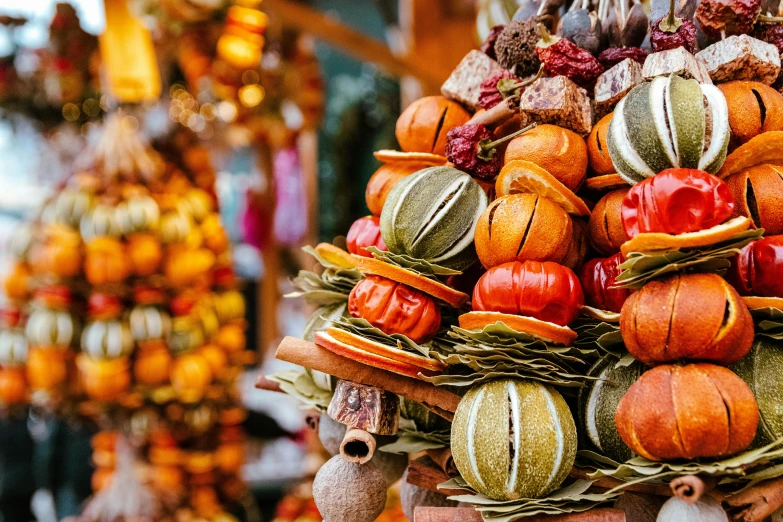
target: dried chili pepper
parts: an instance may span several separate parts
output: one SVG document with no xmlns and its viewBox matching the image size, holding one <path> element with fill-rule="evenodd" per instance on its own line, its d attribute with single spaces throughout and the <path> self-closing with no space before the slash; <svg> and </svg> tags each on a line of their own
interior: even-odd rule
<svg viewBox="0 0 783 522">
<path fill-rule="evenodd" d="M 502 24 L 500 24 L 492 27 L 489 34 L 486 39 L 482 45 L 480 50 L 488 56 L 494 60 L 498 60 L 497 59 L 495 48 L 495 44 L 499 36 L 503 31 L 506 26 Z"/>
<path fill-rule="evenodd" d="M 716 39 L 732 35 L 749 34 L 761 10 L 761 0 L 702 0 L 696 11 L 696 18 L 703 31 L 709 36 Z"/>
<path fill-rule="evenodd" d="M 696 52 L 698 48 L 697 37 L 697 30 L 695 25 L 692 21 L 675 16 L 675 0 L 670 0 L 669 14 L 651 25 L 650 39 L 652 47 L 655 52 L 658 52 L 682 47 L 692 54 Z"/>
<path fill-rule="evenodd" d="M 491 76 L 481 83 L 478 102 L 481 107 L 487 110 L 491 109 L 503 100 L 511 96 L 518 96 L 523 92 L 525 87 L 539 78 L 543 71 L 541 66 L 538 73 L 533 77 L 523 80 L 518 77 L 509 71 L 505 70 Z"/>
<path fill-rule="evenodd" d="M 492 131 L 486 126 L 482 124 L 466 124 L 451 129 L 447 135 L 446 154 L 447 158 L 458 169 L 480 179 L 493 179 L 499 172 L 503 161 L 502 154 L 498 154 L 498 147 L 517 136 L 533 128 L 536 124 L 530 125 L 504 137 L 493 141 Z"/>
<path fill-rule="evenodd" d="M 542 24 L 538 24 L 538 28 L 541 34 L 541 38 L 536 47 L 536 53 L 539 59 L 544 65 L 544 70 L 551 75 L 563 75 L 579 85 L 588 85 L 596 80 L 599 75 L 604 72 L 604 68 L 598 60 L 590 53 L 566 39 L 551 35 Z"/>
<path fill-rule="evenodd" d="M 598 55 L 598 60 L 605 69 L 608 69 L 628 58 L 629 58 L 643 65 L 650 51 L 637 47 L 615 47 L 606 49 Z"/>
</svg>

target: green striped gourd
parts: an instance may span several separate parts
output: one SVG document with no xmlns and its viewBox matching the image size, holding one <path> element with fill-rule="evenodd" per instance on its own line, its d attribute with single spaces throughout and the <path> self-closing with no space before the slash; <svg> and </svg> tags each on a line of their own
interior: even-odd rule
<svg viewBox="0 0 783 522">
<path fill-rule="evenodd" d="M 673 74 L 669 77 L 659 77 L 635 87 L 616 107 L 607 135 L 608 150 L 618 174 L 632 185 L 671 167 L 693 168 L 715 173 L 720 169 L 726 157 L 730 134 L 727 103 L 721 91 L 713 85 L 700 84 L 694 79 L 687 80 Z"/>
<path fill-rule="evenodd" d="M 118 218 L 121 222 L 121 226 L 125 234 L 139 233 L 144 232 L 151 232 L 158 229 L 160 218 L 160 210 L 158 204 L 152 197 L 145 195 L 135 195 L 117 205 L 116 210 Z"/>
<path fill-rule="evenodd" d="M 129 323 L 133 337 L 136 342 L 144 342 L 156 340 L 163 340 L 167 338 L 171 330 L 171 317 L 167 311 L 158 306 L 150 305 L 137 305 L 132 310 L 129 316 Z"/>
<path fill-rule="evenodd" d="M 620 400 L 631 386 L 641 375 L 645 368 L 638 360 L 627 366 L 617 366 L 618 358 L 607 356 L 599 361 L 589 370 L 588 375 L 600 378 L 580 390 L 579 399 L 580 422 L 586 441 L 593 450 L 618 462 L 624 462 L 634 455 L 618 434 L 615 422 L 615 413 Z"/>
<path fill-rule="evenodd" d="M 93 195 L 89 192 L 71 188 L 67 188 L 58 194 L 53 203 L 54 218 L 57 222 L 74 228 L 78 227 L 82 217 L 90 211 L 93 205 Z"/>
<path fill-rule="evenodd" d="M 114 359 L 130 355 L 134 348 L 134 340 L 129 326 L 119 319 L 96 320 L 86 325 L 81 337 L 81 351 L 93 359 Z"/>
<path fill-rule="evenodd" d="M 496 500 L 506 500 L 541 497 L 556 489 L 566 478 L 574 463 L 577 447 L 577 434 L 574 420 L 565 401 L 560 394 L 551 387 L 532 381 L 506 379 L 493 381 L 474 387 L 463 397 L 455 413 L 451 434 L 451 444 L 454 461 L 464 480 L 479 493 Z"/>
<path fill-rule="evenodd" d="M 387 197 L 380 219 L 381 235 L 390 252 L 407 255 L 458 270 L 465 269 L 475 262 L 476 256 L 473 240 L 477 221 L 488 205 L 488 198 L 480 186 L 469 175 L 451 167 L 440 166 L 426 168 L 404 178 L 394 186 Z"/>
<path fill-rule="evenodd" d="M 780 406 L 783 393 L 783 375 L 780 370 L 783 365 L 783 342 L 758 335 L 750 352 L 740 361 L 730 368 L 746 382 L 755 395 L 759 409 L 759 427 L 752 447 L 760 447 L 783 437 L 783 410 Z"/>
</svg>

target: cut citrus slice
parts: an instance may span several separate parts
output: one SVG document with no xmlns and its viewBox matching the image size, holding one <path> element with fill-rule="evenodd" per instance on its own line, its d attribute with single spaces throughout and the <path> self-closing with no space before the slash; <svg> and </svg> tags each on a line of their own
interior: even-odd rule
<svg viewBox="0 0 783 522">
<path fill-rule="evenodd" d="M 586 185 L 588 189 L 601 191 L 606 190 L 613 190 L 630 186 L 627 181 L 622 178 L 619 174 L 613 173 L 615 174 L 610 174 L 591 177 L 586 178 Z"/>
<path fill-rule="evenodd" d="M 499 197 L 513 194 L 526 193 L 532 193 L 549 199 L 561 206 L 567 213 L 582 216 L 590 216 L 590 211 L 585 202 L 547 171 L 532 162 L 524 160 L 513 160 L 505 165 L 498 176 L 496 183 L 496 195 Z"/>
<path fill-rule="evenodd" d="M 775 297 L 768 297 L 746 296 L 742 298 L 750 310 L 768 308 L 775 308 L 783 311 L 783 298 Z"/>
<path fill-rule="evenodd" d="M 364 274 L 378 275 L 409 286 L 443 301 L 455 308 L 459 308 L 469 300 L 469 296 L 442 283 L 398 266 L 376 259 L 352 255 L 356 267 Z"/>
<path fill-rule="evenodd" d="M 338 247 L 328 243 L 319 243 L 314 249 L 319 256 L 332 263 L 341 267 L 349 269 L 357 266 L 351 254 L 344 250 Z"/>
<path fill-rule="evenodd" d="M 409 352 L 398 348 L 387 346 L 352 333 L 338 328 L 331 327 L 327 331 L 330 336 L 339 341 L 353 346 L 367 352 L 394 360 L 398 362 L 413 365 L 426 370 L 437 371 L 441 371 L 445 369 L 446 365 L 440 362 L 422 355 Z"/>
<path fill-rule="evenodd" d="M 750 229 L 751 223 L 749 218 L 742 216 L 731 219 L 726 222 L 701 231 L 684 233 L 675 235 L 657 232 L 642 233 L 624 243 L 620 249 L 626 258 L 633 252 L 643 253 L 664 252 L 684 248 L 693 248 L 711 245 L 727 240 L 735 235 Z"/>
<path fill-rule="evenodd" d="M 418 163 L 429 166 L 436 166 L 445 165 L 448 161 L 445 156 L 430 153 L 420 152 L 404 152 L 392 150 L 382 150 L 374 152 L 374 157 L 378 160 L 385 163 L 392 162 L 403 162 Z"/>
<path fill-rule="evenodd" d="M 419 373 L 424 373 L 421 368 L 371 353 L 347 343 L 338 340 L 333 337 L 327 332 L 322 331 L 315 334 L 314 339 L 316 344 L 338 355 L 345 357 L 362 364 L 383 370 L 418 379 Z"/>
<path fill-rule="evenodd" d="M 588 317 L 602 321 L 610 323 L 620 323 L 620 313 L 604 310 L 584 305 L 581 310 L 582 314 Z"/>
<path fill-rule="evenodd" d="M 567 327 L 529 317 L 496 312 L 476 311 L 464 314 L 459 317 L 460 327 L 467 330 L 480 330 L 487 326 L 500 322 L 514 330 L 532 335 L 545 341 L 570 346 L 577 337 L 577 333 Z"/>
<path fill-rule="evenodd" d="M 783 131 L 769 131 L 758 135 L 736 149 L 730 154 L 726 158 L 721 168 L 716 175 L 723 180 L 730 175 L 758 165 L 765 164 L 783 165 Z"/>
</svg>

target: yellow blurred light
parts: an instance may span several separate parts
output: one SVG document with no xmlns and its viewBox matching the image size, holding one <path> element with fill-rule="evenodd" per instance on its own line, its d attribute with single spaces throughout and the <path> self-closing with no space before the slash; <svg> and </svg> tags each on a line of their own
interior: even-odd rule
<svg viewBox="0 0 783 522">
<path fill-rule="evenodd" d="M 255 85 L 247 85 L 239 89 L 238 95 L 240 102 L 246 107 L 251 108 L 260 104 L 264 97 L 265 93 L 262 87 Z"/>
<path fill-rule="evenodd" d="M 76 104 L 72 103 L 67 103 L 63 106 L 62 111 L 63 117 L 68 121 L 74 121 L 78 119 L 81 113 L 80 109 Z"/>
<path fill-rule="evenodd" d="M 227 122 L 232 122 L 236 119 L 237 115 L 237 108 L 232 102 L 228 101 L 223 101 L 218 104 L 217 111 L 218 116 L 222 121 Z"/>
<path fill-rule="evenodd" d="M 172 97 L 176 95 L 179 91 L 185 90 L 185 88 L 182 84 L 176 83 L 170 87 L 170 94 Z"/>
<path fill-rule="evenodd" d="M 216 110 L 214 105 L 210 103 L 206 103 L 201 106 L 200 110 L 200 114 L 203 116 L 206 121 L 213 121 L 216 117 Z"/>
<path fill-rule="evenodd" d="M 263 44 L 263 40 L 259 43 L 253 43 L 235 35 L 225 34 L 220 37 L 217 46 L 218 55 L 224 60 L 237 69 L 249 69 L 260 64 L 261 54 L 261 48 Z"/>
<path fill-rule="evenodd" d="M 259 77 L 258 73 L 254 70 L 246 70 L 242 75 L 242 81 L 244 85 L 259 84 Z"/>
<path fill-rule="evenodd" d="M 127 115 L 122 118 L 121 125 L 123 130 L 127 132 L 136 132 L 139 128 L 139 122 L 137 118 L 133 116 Z"/>
<path fill-rule="evenodd" d="M 93 98 L 89 98 L 83 102 L 82 109 L 87 116 L 91 117 L 95 117 L 100 113 L 101 109 L 98 100 Z"/>
</svg>

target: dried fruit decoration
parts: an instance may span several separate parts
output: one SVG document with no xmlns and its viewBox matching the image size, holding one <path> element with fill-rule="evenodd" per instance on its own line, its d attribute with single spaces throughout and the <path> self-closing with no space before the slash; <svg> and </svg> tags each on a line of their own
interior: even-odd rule
<svg viewBox="0 0 783 522">
<path fill-rule="evenodd" d="M 497 150 L 500 145 L 533 128 L 537 125 L 532 124 L 502 138 L 493 141 L 493 133 L 483 124 L 466 124 L 450 130 L 447 138 L 446 155 L 449 161 L 458 169 L 480 179 L 492 179 L 498 174 L 502 166 L 503 160 L 502 154 L 498 154 Z"/>
<path fill-rule="evenodd" d="M 539 37 L 535 22 L 531 19 L 523 21 L 513 21 L 507 25 L 497 39 L 495 45 L 495 51 L 498 63 L 505 69 L 513 70 L 518 76 L 525 76 L 533 73 L 541 66 L 537 54 L 536 47 Z"/>
<path fill-rule="evenodd" d="M 697 30 L 695 25 L 692 21 L 675 16 L 675 0 L 670 0 L 669 12 L 667 16 L 652 24 L 650 35 L 651 44 L 654 51 L 657 52 L 683 47 L 690 53 L 694 53 L 698 50 L 697 35 Z"/>
<path fill-rule="evenodd" d="M 511 96 L 519 96 L 523 91 L 526 86 L 531 84 L 540 77 L 543 71 L 543 65 L 536 75 L 525 80 L 519 78 L 508 70 L 504 70 L 489 77 L 483 81 L 480 87 L 479 100 L 479 105 L 484 109 L 488 110 L 495 106 L 503 100 Z"/>
<path fill-rule="evenodd" d="M 761 0 L 702 0 L 696 11 L 696 19 L 704 32 L 712 38 L 718 39 L 726 36 L 746 34 L 750 32 L 761 10 Z"/>
<path fill-rule="evenodd" d="M 506 25 L 500 24 L 492 27 L 489 34 L 486 39 L 482 45 L 480 50 L 488 56 L 494 60 L 497 60 L 497 56 L 496 52 L 495 47 L 496 42 L 499 36 L 503 31 Z"/>
<path fill-rule="evenodd" d="M 569 40 L 556 36 L 551 35 L 544 25 L 538 24 L 541 37 L 536 47 L 536 54 L 544 65 L 544 70 L 551 75 L 556 76 L 561 75 L 568 78 L 577 84 L 583 86 L 594 82 L 599 75 L 604 72 L 604 68 L 596 58 L 586 50 L 580 48 Z"/>
<path fill-rule="evenodd" d="M 605 69 L 608 69 L 628 58 L 632 59 L 637 62 L 643 65 L 650 51 L 638 47 L 614 47 L 603 50 L 598 56 L 598 60 Z"/>
</svg>

